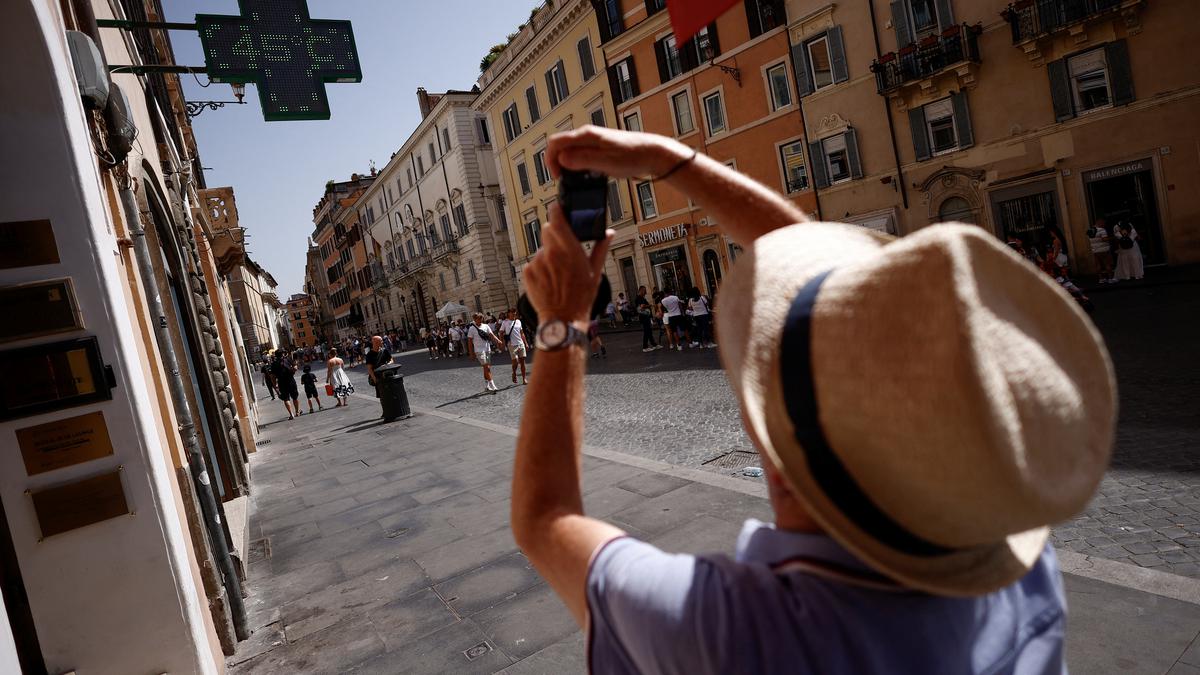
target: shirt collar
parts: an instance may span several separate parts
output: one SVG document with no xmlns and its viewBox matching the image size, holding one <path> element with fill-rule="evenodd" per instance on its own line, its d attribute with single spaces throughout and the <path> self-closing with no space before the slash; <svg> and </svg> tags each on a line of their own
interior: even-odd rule
<svg viewBox="0 0 1200 675">
<path fill-rule="evenodd" d="M 873 571 L 869 566 L 862 562 L 828 535 L 779 530 L 772 523 L 765 523 L 756 519 L 747 519 L 737 540 L 735 556 L 737 561 L 745 563 L 757 563 L 771 566 L 796 558 L 816 559 L 856 570 Z"/>
</svg>

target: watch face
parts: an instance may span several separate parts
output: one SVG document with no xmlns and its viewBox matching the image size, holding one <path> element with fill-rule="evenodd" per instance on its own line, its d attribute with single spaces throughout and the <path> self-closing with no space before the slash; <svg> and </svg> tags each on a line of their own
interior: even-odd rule
<svg viewBox="0 0 1200 675">
<path fill-rule="evenodd" d="M 566 340 L 567 334 L 567 326 L 564 322 L 555 320 L 543 325 L 541 329 L 542 341 L 549 346 L 553 347 L 560 345 Z"/>
</svg>

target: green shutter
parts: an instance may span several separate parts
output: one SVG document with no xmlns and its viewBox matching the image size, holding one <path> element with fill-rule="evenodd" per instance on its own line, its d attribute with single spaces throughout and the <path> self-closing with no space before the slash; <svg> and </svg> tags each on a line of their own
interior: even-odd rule
<svg viewBox="0 0 1200 675">
<path fill-rule="evenodd" d="M 926 120 L 923 106 L 919 106 L 909 110 L 909 119 L 916 161 L 921 161 L 928 160 L 931 156 L 930 143 L 926 126 Z"/>
<path fill-rule="evenodd" d="M 809 73 L 807 54 L 804 43 L 792 45 L 791 50 L 793 67 L 800 96 L 804 96 L 813 92 L 812 83 Z"/>
<path fill-rule="evenodd" d="M 854 179 L 862 178 L 863 174 L 855 130 L 849 127 L 845 133 L 845 140 L 847 151 L 847 155 L 850 166 L 851 177 Z"/>
<path fill-rule="evenodd" d="M 1062 122 L 1075 116 L 1073 100 L 1071 89 L 1068 67 L 1066 59 L 1060 59 L 1047 64 L 1047 72 L 1049 79 L 1051 98 L 1056 121 Z"/>
<path fill-rule="evenodd" d="M 827 33 L 827 43 L 829 47 L 832 68 L 833 82 L 838 83 L 849 80 L 848 67 L 845 52 L 842 29 L 840 26 L 832 26 Z"/>
<path fill-rule="evenodd" d="M 973 129 L 970 118 L 967 97 L 965 93 L 960 92 L 951 94 L 951 99 L 957 132 L 958 149 L 971 148 L 974 144 Z"/>
<path fill-rule="evenodd" d="M 910 29 L 909 30 L 906 4 L 904 0 L 894 0 L 891 2 L 892 22 L 897 40 L 897 46 L 901 48 L 908 45 L 914 41 Z"/>
<path fill-rule="evenodd" d="M 1105 45 L 1105 55 L 1109 73 L 1109 78 L 1113 101 L 1113 105 L 1125 105 L 1135 100 L 1132 74 L 1129 57 L 1128 45 L 1127 40 L 1123 39 Z"/>
<path fill-rule="evenodd" d="M 820 141 L 809 143 L 809 153 L 811 173 L 815 188 L 825 188 L 830 186 L 824 152 Z"/>
</svg>

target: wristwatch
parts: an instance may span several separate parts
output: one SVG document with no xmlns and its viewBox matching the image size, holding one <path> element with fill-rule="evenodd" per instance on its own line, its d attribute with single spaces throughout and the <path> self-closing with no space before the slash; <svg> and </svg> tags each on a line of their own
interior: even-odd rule
<svg viewBox="0 0 1200 675">
<path fill-rule="evenodd" d="M 574 345 L 586 346 L 588 342 L 588 337 L 586 332 L 580 330 L 573 325 L 558 319 L 553 319 L 541 324 L 536 334 L 535 345 L 538 350 L 549 352 L 558 351 Z"/>
</svg>

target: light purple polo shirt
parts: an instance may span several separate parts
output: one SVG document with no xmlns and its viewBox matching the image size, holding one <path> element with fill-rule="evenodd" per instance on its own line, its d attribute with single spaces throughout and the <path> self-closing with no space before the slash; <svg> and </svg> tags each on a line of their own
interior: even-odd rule
<svg viewBox="0 0 1200 675">
<path fill-rule="evenodd" d="M 738 539 L 735 560 L 723 555 L 697 556 L 665 553 L 647 543 L 626 536 L 609 542 L 595 555 L 588 574 L 589 662 L 592 673 L 675 673 L 688 675 L 742 673 L 818 673 L 822 675 L 880 673 L 960 674 L 1065 673 L 1063 646 L 1065 623 L 1065 596 L 1054 550 L 1048 545 L 1034 568 L 1018 582 L 986 596 L 952 599 L 901 589 L 880 589 L 869 584 L 872 579 L 885 581 L 829 537 L 776 530 L 773 526 L 749 519 Z M 797 559 L 865 581 L 866 586 L 780 565 Z"/>
</svg>

